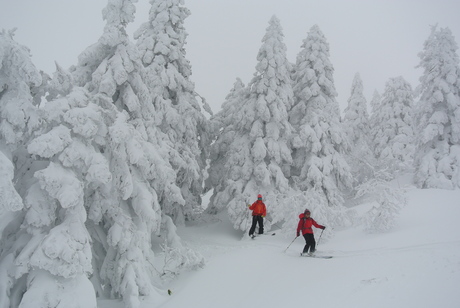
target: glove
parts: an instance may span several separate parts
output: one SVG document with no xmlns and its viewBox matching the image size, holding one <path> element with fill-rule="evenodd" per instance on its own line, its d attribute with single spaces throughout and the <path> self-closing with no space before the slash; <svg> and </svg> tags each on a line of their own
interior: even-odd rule
<svg viewBox="0 0 460 308">
<path fill-rule="evenodd" d="M 297 233 L 297 237 L 301 236 L 300 235 L 300 233 Z"/>
<path fill-rule="evenodd" d="M 322 228 L 323 230 L 327 228 L 325 227 L 324 225 Z"/>
<path fill-rule="evenodd" d="M 252 205 L 249 204 L 246 206 L 250 207 Z"/>
<path fill-rule="evenodd" d="M 265 215 L 262 215 L 263 218 L 265 218 Z"/>
</svg>

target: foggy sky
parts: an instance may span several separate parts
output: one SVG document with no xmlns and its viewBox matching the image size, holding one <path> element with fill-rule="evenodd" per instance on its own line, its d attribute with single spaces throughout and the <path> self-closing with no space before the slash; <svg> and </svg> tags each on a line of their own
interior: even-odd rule
<svg viewBox="0 0 460 308">
<path fill-rule="evenodd" d="M 385 83 L 389 78 L 403 76 L 415 89 L 422 71 L 415 68 L 419 63 L 418 53 L 422 50 L 424 41 L 429 37 L 431 24 L 450 28 L 459 44 L 460 37 L 460 1 L 452 0 L 285 0 L 185 0 L 185 6 L 191 10 L 192 15 L 185 20 L 187 34 L 186 56 L 192 66 L 192 79 L 198 93 L 206 99 L 216 113 L 238 77 L 246 84 L 250 81 L 255 71 L 257 53 L 270 18 L 275 15 L 279 18 L 284 32 L 288 58 L 293 64 L 302 43 L 311 27 L 317 23 L 330 45 L 330 60 L 335 69 L 334 78 L 341 110 L 346 107 L 354 74 L 359 72 L 363 81 L 364 93 L 369 103 L 375 90 L 383 93 Z M 17 27 L 15 38 L 17 42 L 30 48 L 34 65 L 51 75 L 55 69 L 54 61 L 66 68 L 76 63 L 78 55 L 87 47 L 96 42 L 102 33 L 104 25 L 101 11 L 108 1 L 102 0 L 0 0 L 0 29 L 10 29 Z M 131 34 L 141 23 L 146 21 L 150 5 L 148 0 L 140 0 L 137 4 L 136 22 L 127 28 Z"/>
</svg>

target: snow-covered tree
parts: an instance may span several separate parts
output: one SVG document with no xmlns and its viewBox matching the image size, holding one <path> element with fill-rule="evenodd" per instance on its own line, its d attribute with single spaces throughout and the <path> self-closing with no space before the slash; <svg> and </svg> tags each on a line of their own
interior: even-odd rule
<svg viewBox="0 0 460 308">
<path fill-rule="evenodd" d="M 183 193 L 176 183 L 176 174 L 170 162 L 171 144 L 164 141 L 164 136 L 159 129 L 158 112 L 149 89 L 149 80 L 138 49 L 129 39 L 126 33 L 125 26 L 132 21 L 135 10 L 134 1 L 122 1 L 110 0 L 103 12 L 103 17 L 107 22 L 102 35 L 98 42 L 86 49 L 79 57 L 79 64 L 72 69 L 72 77 L 78 85 L 89 91 L 92 107 L 102 118 L 102 124 L 93 128 L 104 136 L 92 142 L 107 161 L 112 181 L 102 185 L 89 185 L 85 198 L 89 219 L 87 225 L 93 240 L 94 265 L 95 273 L 92 278 L 96 289 L 101 296 L 122 297 L 127 307 L 136 307 L 139 303 L 139 296 L 156 293 L 154 285 L 158 275 L 153 267 L 152 235 L 163 235 L 167 238 L 176 235 L 175 229 L 164 223 L 167 204 L 185 205 Z M 201 262 L 201 258 L 197 255 L 187 260 Z M 182 258 L 190 257 L 189 253 L 183 253 Z"/>
<path fill-rule="evenodd" d="M 161 130 L 164 134 L 164 141 L 170 148 L 170 162 L 176 173 L 176 184 L 181 190 L 184 201 L 180 202 L 162 202 L 164 212 L 172 217 L 176 224 L 181 224 L 186 219 L 192 219 L 193 211 L 201 208 L 201 199 L 210 139 L 209 124 L 198 102 L 193 83 L 190 79 L 192 73 L 190 64 L 185 55 L 185 47 L 187 34 L 184 25 L 185 19 L 190 15 L 190 11 L 183 5 L 184 0 L 151 0 L 151 8 L 149 14 L 149 21 L 143 24 L 135 33 L 142 63 L 146 68 L 148 84 L 153 96 L 155 107 L 158 113 L 158 123 Z M 202 98 L 205 110 L 211 113 L 210 108 Z"/>
<path fill-rule="evenodd" d="M 208 172 L 208 176 L 206 180 L 205 191 L 215 189 L 215 191 L 224 191 L 227 184 L 227 178 L 222 175 L 226 173 L 224 169 L 228 162 L 228 152 L 235 137 L 238 133 L 242 115 L 240 112 L 247 99 L 249 92 L 240 78 L 237 78 L 229 94 L 227 95 L 220 111 L 211 117 L 211 130 L 215 136 L 215 140 L 211 146 L 209 159 L 210 165 Z M 211 197 L 211 201 L 206 211 L 211 214 L 215 214 L 226 208 L 227 204 L 212 202 L 217 195 L 215 194 Z"/>
<path fill-rule="evenodd" d="M 397 187 L 387 178 L 386 179 L 381 177 L 379 172 L 377 172 L 376 176 L 358 187 L 357 196 L 370 195 L 374 197 L 377 204 L 372 207 L 369 211 L 364 214 L 363 221 L 366 232 L 375 233 L 386 232 L 392 229 L 396 223 L 396 218 L 399 214 L 400 210 L 406 205 L 407 201 L 404 194 L 405 193 L 404 189 Z"/>
<path fill-rule="evenodd" d="M 372 177 L 374 161 L 373 152 L 371 148 L 369 116 L 367 109 L 367 102 L 363 94 L 363 85 L 359 73 L 356 73 L 352 84 L 350 97 L 348 100 L 348 105 L 344 111 L 343 126 L 351 146 L 350 152 L 346 155 L 347 161 L 351 168 L 354 182 L 354 186 L 361 184 L 367 179 Z"/>
<path fill-rule="evenodd" d="M 29 186 L 23 184 L 29 182 L 36 167 L 33 160 L 27 152 L 25 147 L 30 138 L 40 126 L 40 120 L 34 102 L 38 99 L 32 95 L 42 83 L 42 77 L 30 60 L 30 54 L 27 48 L 16 43 L 13 38 L 14 31 L 4 31 L 0 33 L 0 171 L 0 229 L 2 236 L 0 240 L 0 290 L 0 307 L 17 307 L 20 303 L 24 307 L 32 307 L 30 302 L 23 301 L 23 295 L 25 290 L 39 285 L 38 278 L 33 274 L 40 266 L 29 264 L 25 266 L 21 263 L 21 256 L 24 251 L 33 252 L 34 246 L 38 245 L 40 237 L 30 232 L 26 232 L 28 199 L 23 200 Z M 48 296 L 50 300 L 59 300 L 63 297 L 59 293 Z M 37 305 L 44 297 L 40 295 L 35 298 Z M 47 291 L 47 286 L 42 286 L 42 291 Z M 73 302 L 77 305 L 82 301 Z M 88 298 L 92 297 L 88 294 Z M 47 306 L 45 302 L 43 306 Z"/>
<path fill-rule="evenodd" d="M 12 185 L 6 187 L 5 201 L 0 209 L 2 237 L 0 256 L 1 267 L 8 270 L 1 271 L 1 306 L 10 307 L 44 307 L 71 304 L 75 307 L 96 307 L 95 295 L 90 282 L 87 277 L 91 272 L 91 258 L 90 239 L 83 224 L 86 218 L 83 206 L 82 184 L 69 172 L 61 172 L 58 166 L 50 165 L 44 169 L 48 162 L 34 161 L 26 150 L 31 138 L 41 132 L 44 118 L 38 115 L 41 110 L 34 109 L 33 102 L 40 103 L 39 96 L 42 78 L 30 60 L 29 51 L 12 40 L 12 35 L 3 32 L 0 40 L 2 71 L 0 78 L 5 85 L 2 95 L 2 135 L 2 182 L 11 181 L 14 173 L 18 194 L 11 190 Z M 44 150 L 49 152 L 62 146 L 67 140 L 64 131 L 57 129 L 55 136 L 59 141 L 48 139 Z M 4 153 L 14 158 L 15 167 L 6 159 Z M 23 205 L 19 195 L 23 196 Z M 35 92 L 36 98 L 31 97 Z"/>
<path fill-rule="evenodd" d="M 170 162 L 173 147 L 158 127 L 162 122 L 149 90 L 150 80 L 137 49 L 129 40 L 125 30 L 126 25 L 133 20 L 135 0 L 110 0 L 102 14 L 107 23 L 99 41 L 85 50 L 79 57 L 79 63 L 68 72 L 59 66 L 51 82 L 42 83 L 42 78 L 31 64 L 27 49 L 14 43 L 11 33 L 3 32 L 0 38 L 1 82 L 0 98 L 1 130 L 0 148 L 2 200 L 8 198 L 0 207 L 0 228 L 2 235 L 0 250 L 0 301 L 7 306 L 96 307 L 96 295 L 115 298 L 122 297 L 126 307 L 138 307 L 141 296 L 156 294 L 155 284 L 159 275 L 153 265 L 152 235 L 164 236 L 165 252 L 174 261 L 170 270 L 177 271 L 203 265 L 203 257 L 187 248 L 176 234 L 175 226 L 162 209 L 162 205 L 185 204 L 184 193 L 176 184 L 176 174 Z M 31 102 L 40 103 L 46 89 L 48 101 L 37 111 Z"/>
<path fill-rule="evenodd" d="M 289 114 L 289 120 L 295 129 L 297 134 L 293 143 L 294 150 L 293 155 L 294 162 L 291 174 L 298 188 L 305 192 L 312 190 L 316 191 L 315 195 L 324 195 L 318 200 L 324 200 L 323 204 L 317 205 L 333 207 L 337 213 L 341 209 L 343 202 L 343 191 L 351 186 L 352 180 L 349 167 L 344 157 L 345 153 L 348 149 L 348 143 L 340 121 L 340 115 L 339 106 L 336 100 L 337 95 L 334 84 L 333 75 L 334 70 L 329 58 L 329 45 L 319 27 L 315 25 L 310 30 L 307 37 L 303 42 L 302 48 L 297 57 L 294 75 L 294 86 L 295 104 Z M 334 219 L 340 216 L 329 217 L 330 223 L 340 223 Z"/>
<path fill-rule="evenodd" d="M 52 79 L 48 81 L 46 92 L 49 94 L 45 97 L 49 101 L 56 99 L 59 96 L 64 97 L 72 91 L 74 85 L 74 81 L 72 76 L 70 72 L 62 67 L 56 62 L 56 70 L 54 74 Z"/>
<path fill-rule="evenodd" d="M 414 146 L 413 115 L 413 93 L 411 85 L 401 77 L 388 79 L 380 106 L 375 110 L 374 121 L 371 131 L 371 137 L 373 141 L 375 154 L 379 165 L 393 171 L 403 171 L 408 169 L 413 164 Z"/>
<path fill-rule="evenodd" d="M 377 111 L 381 104 L 381 97 L 380 93 L 376 90 L 375 89 L 372 98 L 370 102 L 371 112 L 370 119 L 370 123 L 371 127 L 375 122 L 374 119 L 374 115 L 378 114 L 377 113 Z"/>
<path fill-rule="evenodd" d="M 382 105 L 381 103 L 382 99 L 380 93 L 376 90 L 375 89 L 372 98 L 370 102 L 371 112 L 369 120 L 370 128 L 369 134 L 370 138 L 370 143 L 371 149 L 373 153 L 374 159 L 375 157 L 375 152 L 374 141 L 372 138 L 372 130 L 376 130 L 380 120 L 379 121 L 380 112 L 379 110 Z M 378 165 L 378 161 L 375 161 L 376 165 Z"/>
<path fill-rule="evenodd" d="M 32 94 L 32 89 L 41 85 L 42 79 L 40 74 L 30 60 L 30 52 L 28 48 L 19 44 L 14 41 L 14 30 L 7 31 L 3 29 L 0 33 L 0 118 L 0 150 L 11 159 L 12 153 L 23 145 L 28 137 L 39 124 Z"/>
<path fill-rule="evenodd" d="M 249 212 L 246 205 L 253 202 L 258 194 L 262 194 L 273 222 L 284 220 L 281 214 L 284 195 L 290 191 L 288 180 L 289 167 L 292 162 L 289 145 L 289 139 L 292 133 L 292 128 L 288 121 L 287 111 L 293 103 L 293 96 L 290 75 L 290 64 L 286 58 L 286 47 L 283 41 L 283 35 L 281 26 L 277 17 L 273 16 L 270 21 L 257 56 L 256 72 L 245 91 L 240 84 L 239 92 L 249 91 L 243 95 L 238 94 L 228 100 L 228 105 L 225 110 L 234 114 L 222 116 L 233 118 L 225 119 L 226 123 L 231 123 L 232 127 L 227 129 L 223 128 L 222 133 L 218 138 L 213 149 L 213 160 L 211 164 L 212 176 L 223 180 L 216 185 L 210 204 L 211 207 L 218 208 L 227 207 L 230 220 L 236 229 L 246 230 L 248 226 Z M 218 159 L 225 155 L 226 159 Z M 230 104 L 235 104 L 233 108 Z"/>
<path fill-rule="evenodd" d="M 433 27 L 430 35 L 424 44 L 423 51 L 419 53 L 420 61 L 419 65 L 424 71 L 420 79 L 420 84 L 416 91 L 420 94 L 420 99 L 417 105 L 417 141 L 415 163 L 416 172 L 415 179 L 418 186 L 422 188 L 434 188 L 453 189 L 460 188 L 460 79 L 459 58 L 457 52 L 458 47 L 450 29 Z"/>
<path fill-rule="evenodd" d="M 32 266 L 31 274 L 35 277 L 30 283 L 23 299 L 32 307 L 37 296 L 44 287 L 35 286 L 34 283 L 47 284 L 54 287 L 42 293 L 42 302 L 50 301 L 49 305 L 53 304 L 52 295 L 54 289 L 67 288 L 71 290 L 73 285 L 78 290 L 88 292 L 88 288 L 93 292 L 77 296 L 85 301 L 78 307 L 85 307 L 87 296 L 92 293 L 95 300 L 95 291 L 86 277 L 93 273 L 91 244 L 92 240 L 86 226 L 87 219 L 86 198 L 90 187 L 108 184 L 112 180 L 107 159 L 98 151 L 106 135 L 107 128 L 104 122 L 101 109 L 91 103 L 88 92 L 81 88 L 75 88 L 65 97 L 60 97 L 47 103 L 40 109 L 42 124 L 36 136 L 27 146 L 28 151 L 41 162 L 41 166 L 35 171 L 25 198 L 26 211 L 24 224 L 32 237 L 28 244 L 18 257 L 24 271 Z M 76 291 L 62 293 L 61 302 L 70 302 Z"/>
</svg>

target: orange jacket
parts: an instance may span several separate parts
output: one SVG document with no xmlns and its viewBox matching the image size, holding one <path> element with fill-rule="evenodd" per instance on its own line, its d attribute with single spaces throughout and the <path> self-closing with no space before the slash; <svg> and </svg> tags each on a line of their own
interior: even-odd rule
<svg viewBox="0 0 460 308">
<path fill-rule="evenodd" d="M 266 207 L 264 203 L 260 200 L 258 200 L 252 204 L 249 208 L 249 209 L 253 211 L 252 216 L 266 216 Z"/>
</svg>

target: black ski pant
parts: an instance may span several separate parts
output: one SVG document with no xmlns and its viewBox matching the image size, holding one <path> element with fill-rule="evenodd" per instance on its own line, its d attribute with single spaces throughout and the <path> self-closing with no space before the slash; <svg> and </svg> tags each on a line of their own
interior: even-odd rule
<svg viewBox="0 0 460 308">
<path fill-rule="evenodd" d="M 254 233 L 257 223 L 259 227 L 259 234 L 263 234 L 264 229 L 263 222 L 263 217 L 259 215 L 256 216 L 252 216 L 252 223 L 251 227 L 249 231 L 249 233 L 250 237 Z"/>
<path fill-rule="evenodd" d="M 305 238 L 306 245 L 304 246 L 303 253 L 308 253 L 308 251 L 309 249 L 311 253 L 315 252 L 316 242 L 314 236 L 314 234 L 306 233 L 307 234 L 303 234 L 304 240 Z"/>
</svg>

